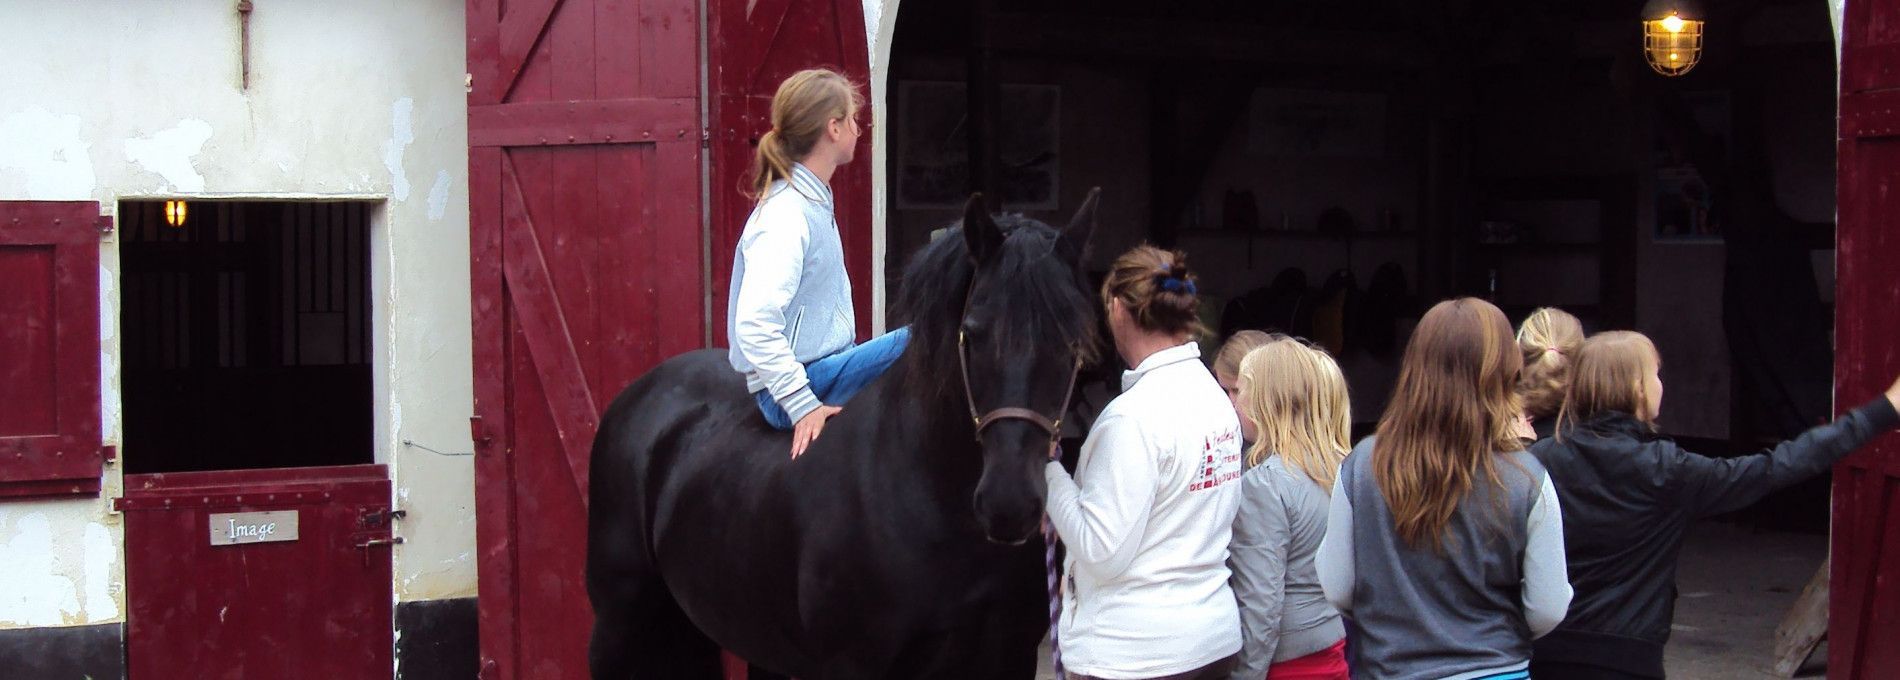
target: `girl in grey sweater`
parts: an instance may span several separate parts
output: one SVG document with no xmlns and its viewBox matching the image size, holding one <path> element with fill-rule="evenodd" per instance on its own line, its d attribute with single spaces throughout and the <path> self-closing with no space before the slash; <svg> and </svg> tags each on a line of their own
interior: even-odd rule
<svg viewBox="0 0 1900 680">
<path fill-rule="evenodd" d="M 1246 458 L 1251 469 L 1243 476 L 1240 511 L 1235 520 L 1229 560 L 1232 587 L 1239 602 L 1243 645 L 1232 680 L 1295 678 L 1302 680 L 1344 680 L 1347 676 L 1344 648 L 1345 631 L 1339 612 L 1326 600 L 1313 559 L 1326 532 L 1329 493 L 1340 464 L 1349 450 L 1350 404 L 1343 375 L 1334 360 L 1323 351 L 1282 336 L 1246 354 L 1239 364 L 1235 398 L 1245 436 L 1253 442 Z"/>
<path fill-rule="evenodd" d="M 1520 410 L 1512 390 L 1522 362 L 1508 321 L 1497 307 L 1481 300 L 1464 298 L 1439 303 L 1422 318 L 1406 349 L 1393 397 L 1373 437 L 1361 442 L 1343 464 L 1331 498 L 1326 533 L 1316 560 L 1322 586 L 1330 602 L 1353 618 L 1357 628 L 1351 661 L 1353 677 L 1404 680 L 1521 680 L 1527 677 L 1533 641 L 1561 622 L 1573 593 L 1566 578 L 1561 510 L 1544 466 L 1524 450 L 1513 429 Z"/>
</svg>

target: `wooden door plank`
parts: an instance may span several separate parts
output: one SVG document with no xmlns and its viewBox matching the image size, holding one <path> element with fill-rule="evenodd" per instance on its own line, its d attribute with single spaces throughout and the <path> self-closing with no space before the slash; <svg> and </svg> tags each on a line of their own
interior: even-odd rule
<svg viewBox="0 0 1900 680">
<path fill-rule="evenodd" d="M 478 609 L 483 677 L 513 676 L 517 661 L 516 576 L 518 565 L 513 538 L 517 525 L 514 509 L 513 459 L 507 398 L 505 339 L 508 323 L 502 263 L 502 149 L 473 147 L 470 152 L 470 225 L 472 340 L 472 364 L 474 372 L 474 417 L 470 422 L 475 451 L 478 570 Z"/>
<path fill-rule="evenodd" d="M 585 499 L 587 484 L 586 472 L 592 437 L 597 426 L 598 409 L 590 391 L 549 272 L 547 260 L 526 205 L 512 162 L 505 156 L 502 164 L 504 244 L 504 271 L 510 300 L 547 398 L 547 404 L 577 492 Z"/>
<path fill-rule="evenodd" d="M 513 93 L 528 60 L 547 33 L 551 18 L 562 4 L 562 0 L 514 0 L 505 15 L 500 18 L 499 35 L 498 78 L 506 84 L 497 90 L 499 95 L 494 102 L 505 101 Z"/>
<path fill-rule="evenodd" d="M 502 101 L 513 79 L 502 77 L 499 40 L 500 0 L 466 0 L 466 58 L 470 89 L 467 102 L 471 108 Z"/>
</svg>

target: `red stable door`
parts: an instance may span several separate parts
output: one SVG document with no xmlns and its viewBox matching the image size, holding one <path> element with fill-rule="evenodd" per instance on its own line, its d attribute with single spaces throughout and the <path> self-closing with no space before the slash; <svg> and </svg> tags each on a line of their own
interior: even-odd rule
<svg viewBox="0 0 1900 680">
<path fill-rule="evenodd" d="M 1853 0 L 1847 3 L 1843 25 L 1839 117 L 1835 401 L 1838 408 L 1851 408 L 1882 392 L 1900 369 L 1900 318 L 1892 308 L 1900 293 L 1900 188 L 1900 0 Z M 1900 677 L 1900 437 L 1888 435 L 1839 463 L 1834 471 L 1828 677 L 1870 680 Z"/>
<path fill-rule="evenodd" d="M 482 679 L 584 678 L 592 620 L 584 585 L 588 457 L 599 414 L 620 389 L 665 358 L 723 340 L 725 289 L 734 244 L 750 206 L 737 189 L 778 81 L 800 67 L 832 66 L 863 82 L 869 74 L 861 5 L 855 0 L 470 0 L 467 11 L 474 386 Z M 861 332 L 870 317 L 870 161 L 867 141 L 859 160 L 834 179 L 848 266 L 858 286 Z M 713 126 L 699 124 L 703 98 Z"/>
<path fill-rule="evenodd" d="M 126 494 L 116 502 L 125 515 L 127 594 L 127 673 L 132 680 L 308 680 L 388 678 L 392 673 L 390 482 L 384 465 L 126 475 Z"/>
</svg>

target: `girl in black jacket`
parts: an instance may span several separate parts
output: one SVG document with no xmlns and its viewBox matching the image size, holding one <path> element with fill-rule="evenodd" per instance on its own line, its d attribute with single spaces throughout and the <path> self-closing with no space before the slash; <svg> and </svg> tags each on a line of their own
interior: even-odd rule
<svg viewBox="0 0 1900 680">
<path fill-rule="evenodd" d="M 1654 431 L 1663 391 L 1658 372 L 1660 359 L 1651 341 L 1639 333 L 1620 331 L 1594 335 L 1578 350 L 1556 437 L 1537 442 L 1530 450 L 1550 472 L 1562 509 L 1569 576 L 1575 594 L 1561 627 L 1535 643 L 1531 674 L 1537 680 L 1664 678 L 1663 650 L 1671 629 L 1677 560 L 1686 528 L 1695 519 L 1740 509 L 1779 489 L 1819 473 L 1876 436 L 1900 426 L 1900 380 L 1883 395 L 1829 424 L 1818 426 L 1770 451 L 1732 459 L 1714 459 L 1690 453 Z"/>
</svg>

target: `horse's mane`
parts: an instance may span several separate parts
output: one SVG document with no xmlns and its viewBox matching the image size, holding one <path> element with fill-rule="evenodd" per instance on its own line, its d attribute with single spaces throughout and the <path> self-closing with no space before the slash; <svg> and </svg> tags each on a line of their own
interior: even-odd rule
<svg viewBox="0 0 1900 680">
<path fill-rule="evenodd" d="M 1042 222 L 1010 213 L 994 219 L 1005 237 L 990 274 L 1007 294 L 987 295 L 985 311 L 995 316 L 988 349 L 997 356 L 1025 355 L 1062 347 L 1074 347 L 1083 363 L 1094 363 L 1100 348 L 1096 303 L 1079 268 L 1049 268 L 1045 259 L 1062 257 L 1056 252 L 1057 232 Z M 957 344 L 963 309 L 974 271 L 959 221 L 916 254 L 906 268 L 894 308 L 895 320 L 910 327 L 911 339 L 900 364 L 913 390 L 932 390 L 942 396 L 958 385 Z M 1057 270 L 1067 275 L 1050 275 Z"/>
</svg>

